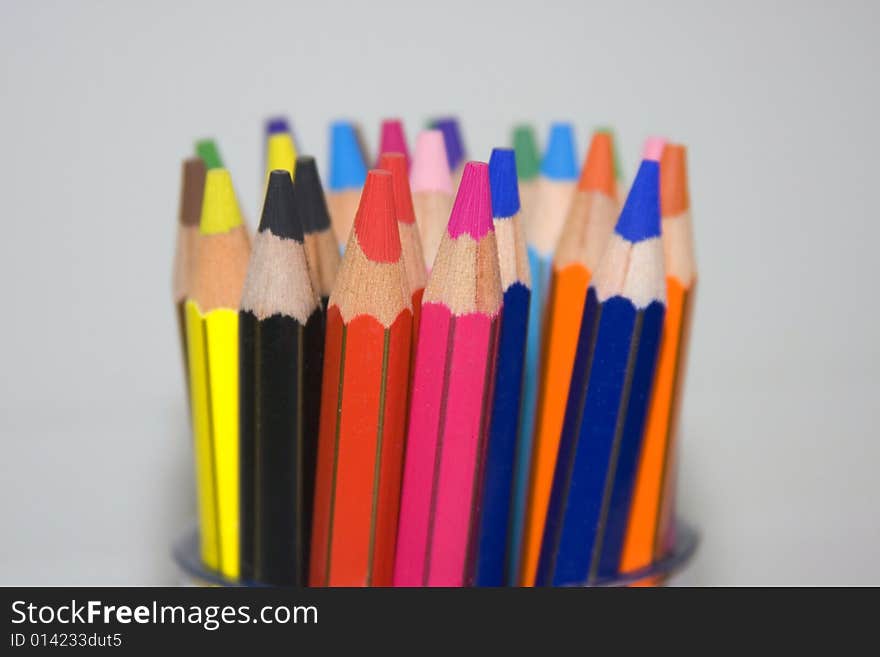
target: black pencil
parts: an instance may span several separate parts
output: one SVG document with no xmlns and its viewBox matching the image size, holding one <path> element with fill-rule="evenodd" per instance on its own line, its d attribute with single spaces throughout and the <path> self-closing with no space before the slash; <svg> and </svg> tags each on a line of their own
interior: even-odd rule
<svg viewBox="0 0 880 657">
<path fill-rule="evenodd" d="M 308 566 L 321 373 L 321 357 L 324 327 L 319 300 L 310 279 L 293 184 L 288 171 L 276 170 L 269 175 L 263 212 L 244 287 L 239 317 L 240 367 L 241 578 L 267 584 L 299 586 L 305 584 Z"/>
</svg>

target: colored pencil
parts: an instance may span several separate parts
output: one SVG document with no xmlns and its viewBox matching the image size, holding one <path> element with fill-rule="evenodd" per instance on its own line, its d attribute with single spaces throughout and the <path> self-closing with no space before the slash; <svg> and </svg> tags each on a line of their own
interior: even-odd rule
<svg viewBox="0 0 880 657">
<path fill-rule="evenodd" d="M 367 170 L 360 140 L 353 123 L 345 121 L 337 121 L 332 124 L 330 130 L 330 166 L 326 198 L 335 234 L 344 240 L 351 232 L 352 224 L 357 210 L 362 188 L 367 174 Z"/>
<path fill-rule="evenodd" d="M 191 290 L 196 262 L 200 219 L 206 171 L 203 161 L 198 156 L 183 161 L 177 235 L 173 268 L 172 292 L 177 316 L 186 387 L 189 391 L 189 374 L 186 335 L 185 302 Z"/>
<path fill-rule="evenodd" d="M 239 575 L 239 476 L 238 309 L 250 251 L 250 245 L 228 171 L 222 168 L 214 168 L 207 171 L 200 223 L 200 237 L 192 288 L 186 304 L 186 317 L 192 417 L 195 446 L 201 553 L 205 565 L 232 579 Z"/>
<path fill-rule="evenodd" d="M 417 139 L 410 176 L 410 182 L 416 219 L 421 238 L 425 262 L 431 268 L 445 233 L 452 206 L 454 191 L 442 133 L 438 130 L 429 130 L 421 132 Z"/>
<path fill-rule="evenodd" d="M 341 259 L 338 240 L 332 225 L 316 162 L 312 156 L 299 156 L 296 161 L 296 175 L 294 182 L 298 215 L 301 221 L 304 234 L 304 241 L 313 287 L 321 298 L 322 315 L 325 314 L 331 292 L 334 286 Z"/>
<path fill-rule="evenodd" d="M 275 117 L 266 121 L 265 128 L 266 137 L 265 148 L 265 176 L 267 181 L 273 170 L 286 170 L 295 179 L 295 173 L 297 153 L 292 133 L 289 124 L 284 117 Z"/>
<path fill-rule="evenodd" d="M 521 210 L 520 215 L 522 223 L 526 224 L 533 220 L 537 182 L 540 169 L 540 157 L 535 132 L 533 126 L 525 124 L 514 127 L 513 135 L 513 147 L 515 151 L 517 175 L 519 183 L 519 191 Z"/>
<path fill-rule="evenodd" d="M 407 283 L 407 289 L 410 295 L 413 309 L 413 335 L 417 337 L 421 314 L 421 304 L 427 276 L 425 263 L 420 239 L 416 223 L 412 197 L 410 190 L 407 171 L 407 161 L 402 153 L 393 152 L 383 154 L 379 161 L 379 168 L 391 172 L 397 219 Z"/>
<path fill-rule="evenodd" d="M 391 173 L 375 169 L 369 173 L 328 310 L 310 573 L 311 586 L 383 586 L 391 583 L 398 514 L 410 364 L 412 314 L 396 218 Z"/>
<path fill-rule="evenodd" d="M 523 553 L 523 583 L 533 581 L 544 532 L 544 525 L 554 474 L 583 311 L 589 284 L 611 235 L 619 212 L 613 166 L 613 147 L 611 135 L 606 132 L 596 132 L 592 140 L 555 254 L 545 318 L 539 394 L 531 458 L 521 462 L 531 465 L 526 510 Z"/>
<path fill-rule="evenodd" d="M 534 212 L 524 224 L 532 284 L 526 355 L 526 370 L 520 421 L 520 431 L 517 462 L 524 465 L 518 467 L 514 512 L 518 522 L 525 517 L 530 485 L 529 475 L 524 466 L 531 461 L 539 378 L 539 364 L 542 347 L 543 318 L 547 302 L 553 253 L 573 195 L 577 176 L 573 127 L 566 123 L 552 124 L 536 185 Z M 536 550 L 525 567 L 532 573 L 537 559 Z M 524 564 L 522 554 L 516 549 L 514 558 Z M 517 525 L 518 535 L 527 527 Z"/>
<path fill-rule="evenodd" d="M 410 156 L 403 124 L 400 119 L 386 119 L 381 124 L 379 144 L 379 158 L 381 161 L 381 156 L 387 153 L 401 153 L 404 157 L 406 166 L 405 171 L 407 176 L 409 175 L 410 165 Z M 378 162 L 376 167 L 381 168 Z"/>
<path fill-rule="evenodd" d="M 666 552 L 674 519 L 671 512 L 675 476 L 673 467 L 684 377 L 686 370 L 690 329 L 697 274 L 693 245 L 692 225 L 687 177 L 686 148 L 677 144 L 667 144 L 662 155 L 660 169 L 660 189 L 663 245 L 666 276 L 667 306 L 659 357 L 638 470 L 620 571 L 629 572 L 646 567 Z"/>
<path fill-rule="evenodd" d="M 618 571 L 649 397 L 653 381 L 665 308 L 665 279 L 660 231 L 659 162 L 643 160 L 619 219 L 588 290 L 573 371 L 536 580 L 537 585 L 594 584 Z"/>
<path fill-rule="evenodd" d="M 624 175 L 622 163 L 620 159 L 618 144 L 615 131 L 611 126 L 600 126 L 595 129 L 595 133 L 607 133 L 610 137 L 613 148 L 613 161 L 615 185 L 615 196 L 621 206 L 625 200 L 627 191 Z"/>
<path fill-rule="evenodd" d="M 253 246 L 239 312 L 240 412 L 240 578 L 267 584 L 301 586 L 307 583 L 307 564 L 310 537 L 318 424 L 320 409 L 321 347 L 324 337 L 319 297 L 312 287 L 290 172 L 285 168 L 270 172 L 260 225 Z"/>
<path fill-rule="evenodd" d="M 480 498 L 480 522 L 474 583 L 478 586 L 504 586 L 509 580 L 511 566 L 509 548 L 512 530 L 512 504 L 514 488 L 514 471 L 523 378 L 530 295 L 530 279 L 526 246 L 519 218 L 520 206 L 514 150 L 495 148 L 489 160 L 490 186 L 494 229 L 497 243 L 503 302 L 503 313 L 499 321 L 497 362 L 483 488 Z"/>
<path fill-rule="evenodd" d="M 464 586 L 472 584 L 476 548 L 477 494 L 482 488 L 481 481 L 492 398 L 498 322 L 502 307 L 502 298 L 497 248 L 493 226 L 488 170 L 485 163 L 467 163 L 446 231 L 424 293 L 411 400 L 394 582 L 398 586 Z"/>
<path fill-rule="evenodd" d="M 217 145 L 214 140 L 205 138 L 197 141 L 195 147 L 196 154 L 204 163 L 207 169 L 223 168 L 224 164 Z"/>
<path fill-rule="evenodd" d="M 432 128 L 439 130 L 443 134 L 446 153 L 453 183 L 453 193 L 457 190 L 461 180 L 467 156 L 458 118 L 453 117 L 443 117 L 433 121 Z"/>
</svg>

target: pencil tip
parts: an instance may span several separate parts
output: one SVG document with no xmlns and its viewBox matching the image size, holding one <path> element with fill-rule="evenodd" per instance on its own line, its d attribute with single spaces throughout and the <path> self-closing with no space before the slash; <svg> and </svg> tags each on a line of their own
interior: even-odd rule
<svg viewBox="0 0 880 657">
<path fill-rule="evenodd" d="M 379 157 L 386 153 L 400 153 L 404 155 L 407 172 L 411 163 L 403 125 L 402 121 L 398 119 L 385 119 L 381 125 L 380 134 Z"/>
<path fill-rule="evenodd" d="M 278 116 L 279 117 L 272 117 L 267 120 L 265 126 L 266 135 L 271 135 L 279 133 L 287 133 L 291 132 L 289 124 L 286 118 Z"/>
<path fill-rule="evenodd" d="M 296 176 L 293 183 L 295 192 L 297 206 L 304 233 L 309 234 L 329 229 L 330 224 L 330 218 L 316 162 L 312 156 L 299 156 L 296 161 Z"/>
<path fill-rule="evenodd" d="M 196 142 L 195 147 L 196 154 L 202 159 L 207 169 L 223 168 L 224 166 L 217 144 L 213 139 L 201 139 Z"/>
<path fill-rule="evenodd" d="M 663 217 L 678 216 L 690 209 L 690 205 L 687 166 L 687 150 L 685 146 L 680 144 L 667 144 L 663 152 L 660 165 L 660 185 L 661 213 Z"/>
<path fill-rule="evenodd" d="M 396 217 L 391 172 L 375 169 L 368 172 L 354 222 L 354 230 L 357 241 L 362 251 L 369 260 L 376 262 L 391 263 L 399 261 L 401 250 L 400 240 Z"/>
<path fill-rule="evenodd" d="M 303 239 L 303 230 L 298 215 L 293 183 L 289 171 L 282 169 L 270 171 L 262 214 L 259 226 L 259 231 L 264 232 L 268 231 L 277 237 L 291 239 L 301 243 Z"/>
<path fill-rule="evenodd" d="M 362 187 L 367 175 L 367 171 L 357 134 L 353 124 L 346 121 L 336 121 L 331 125 L 330 140 L 330 167 L 329 186 L 331 190 L 339 191 L 349 189 L 356 189 Z"/>
<path fill-rule="evenodd" d="M 586 159 L 580 177 L 578 188 L 584 191 L 598 191 L 612 198 L 615 196 L 616 184 L 615 178 L 613 148 L 611 136 L 608 132 L 598 131 L 593 135 Z"/>
<path fill-rule="evenodd" d="M 541 163 L 541 173 L 549 179 L 561 181 L 574 181 L 578 176 L 575 153 L 575 143 L 573 127 L 570 123 L 553 123 L 551 127 L 546 150 Z"/>
<path fill-rule="evenodd" d="M 194 157 L 184 160 L 182 168 L 182 183 L 181 202 L 179 218 L 181 224 L 187 226 L 198 226 L 200 221 L 206 174 L 206 168 L 201 158 Z"/>
<path fill-rule="evenodd" d="M 488 233 L 493 230 L 491 196 L 489 182 L 489 168 L 487 163 L 472 161 L 465 165 L 460 185 L 456 196 L 447 227 L 447 232 L 452 238 L 456 238 L 467 232 L 474 240 L 478 240 Z"/>
<path fill-rule="evenodd" d="M 491 154 L 489 162 L 489 175 L 493 218 L 508 218 L 514 216 L 520 209 L 520 205 L 515 154 L 513 149 L 505 148 L 494 148 Z"/>
<path fill-rule="evenodd" d="M 642 157 L 645 160 L 649 160 L 659 162 L 661 158 L 666 142 L 664 138 L 656 136 L 651 136 L 644 141 Z"/>
<path fill-rule="evenodd" d="M 463 141 L 458 120 L 454 117 L 445 117 L 434 120 L 433 127 L 442 133 L 444 140 L 449 169 L 454 170 L 458 167 L 465 158 L 464 142 Z"/>
<path fill-rule="evenodd" d="M 410 183 L 413 192 L 431 191 L 440 191 L 453 194 L 453 185 L 445 148 L 443 134 L 438 130 L 427 130 L 420 133 L 417 139 L 410 177 Z"/>
<path fill-rule="evenodd" d="M 596 133 L 604 133 L 608 134 L 611 141 L 612 146 L 614 173 L 615 180 L 620 180 L 623 174 L 622 165 L 620 160 L 615 131 L 613 127 L 605 125 L 596 128 Z"/>
<path fill-rule="evenodd" d="M 388 152 L 381 155 L 378 163 L 379 168 L 391 172 L 392 184 L 397 221 L 401 223 L 413 224 L 415 220 L 414 211 L 407 174 L 407 162 L 404 154 L 397 152 Z"/>
<path fill-rule="evenodd" d="M 515 126 L 513 133 L 513 146 L 515 151 L 517 174 L 520 181 L 526 181 L 534 179 L 539 175 L 540 163 L 540 159 L 538 151 L 537 142 L 533 126 L 524 124 Z"/>
<path fill-rule="evenodd" d="M 200 232 L 207 235 L 225 233 L 242 224 L 242 219 L 229 172 L 223 168 L 208 169 L 206 175 L 200 222 Z"/>
<path fill-rule="evenodd" d="M 647 239 L 660 236 L 661 228 L 660 217 L 659 178 L 659 163 L 645 158 L 641 163 L 615 228 L 615 232 L 625 239 L 631 242 L 638 242 Z"/>
</svg>

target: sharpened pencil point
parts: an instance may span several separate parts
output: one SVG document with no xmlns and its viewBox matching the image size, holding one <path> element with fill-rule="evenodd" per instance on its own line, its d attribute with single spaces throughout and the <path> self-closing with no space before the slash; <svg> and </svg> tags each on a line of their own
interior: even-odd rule
<svg viewBox="0 0 880 657">
<path fill-rule="evenodd" d="M 200 223 L 200 233 L 207 235 L 225 233 L 243 224 L 242 218 L 230 176 L 229 171 L 223 168 L 208 169 L 206 176 Z"/>
<path fill-rule="evenodd" d="M 597 191 L 613 198 L 615 194 L 616 184 L 614 168 L 614 159 L 611 135 L 606 132 L 597 131 L 592 138 L 586 161 L 584 165 L 578 185 L 579 189 L 585 191 Z"/>
<path fill-rule="evenodd" d="M 262 215 L 259 227 L 260 232 L 268 231 L 277 237 L 291 239 L 299 242 L 303 242 L 303 229 L 298 215 L 293 183 L 288 170 L 273 170 L 269 175 Z"/>
<path fill-rule="evenodd" d="M 397 219 L 399 223 L 413 224 L 415 220 L 413 204 L 407 176 L 407 162 L 405 156 L 398 152 L 381 154 L 379 162 L 379 168 L 391 172 Z"/>
<path fill-rule="evenodd" d="M 273 117 L 266 120 L 265 130 L 267 135 L 270 135 L 280 133 L 291 133 L 289 124 L 286 118 L 282 117 Z"/>
<path fill-rule="evenodd" d="M 615 228 L 615 232 L 628 241 L 633 243 L 661 236 L 659 184 L 659 162 L 645 159 L 641 164 Z"/>
<path fill-rule="evenodd" d="M 394 198 L 391 172 L 373 169 L 368 173 L 354 222 L 354 230 L 358 244 L 368 259 L 375 262 L 393 263 L 400 259 L 401 246 L 394 205 Z"/>
<path fill-rule="evenodd" d="M 621 180 L 623 172 L 622 165 L 620 160 L 615 131 L 611 126 L 601 126 L 596 128 L 595 132 L 608 134 L 611 140 L 614 166 L 614 179 Z"/>
<path fill-rule="evenodd" d="M 531 180 L 535 178 L 539 175 L 540 167 L 540 158 L 533 126 L 529 125 L 519 125 L 514 128 L 513 137 L 513 145 L 516 156 L 516 164 L 518 179 L 523 182 Z"/>
<path fill-rule="evenodd" d="M 185 160 L 182 169 L 182 188 L 179 218 L 181 224 L 187 226 L 198 226 L 200 221 L 206 174 L 206 167 L 201 158 L 193 157 Z"/>
<path fill-rule="evenodd" d="M 434 121 L 433 127 L 438 130 L 443 134 L 449 169 L 454 171 L 466 157 L 458 120 L 454 117 L 444 117 Z"/>
<path fill-rule="evenodd" d="M 687 167 L 687 150 L 685 146 L 680 144 L 667 144 L 663 152 L 660 165 L 661 205 L 661 212 L 663 217 L 679 216 L 690 209 Z"/>
<path fill-rule="evenodd" d="M 211 139 L 203 139 L 196 142 L 195 147 L 196 153 L 203 161 L 207 169 L 224 168 L 223 161 L 220 155 L 218 147 L 215 141 Z"/>
<path fill-rule="evenodd" d="M 404 155 L 407 172 L 409 170 L 410 160 L 403 124 L 400 119 L 387 119 L 382 122 L 380 135 L 379 158 L 386 153 L 400 153 Z"/>
<path fill-rule="evenodd" d="M 304 234 L 309 234 L 329 229 L 331 221 L 316 162 L 312 156 L 299 156 L 296 161 L 296 176 L 294 183 L 296 201 Z"/>
<path fill-rule="evenodd" d="M 541 163 L 541 173 L 546 177 L 553 180 L 564 181 L 576 180 L 578 174 L 575 153 L 575 143 L 573 126 L 569 123 L 554 123 L 551 127 L 546 150 Z"/>
<path fill-rule="evenodd" d="M 665 138 L 654 136 L 647 138 L 644 144 L 642 158 L 645 160 L 660 161 L 666 142 Z"/>
<path fill-rule="evenodd" d="M 438 130 L 428 130 L 420 133 L 417 139 L 410 177 L 410 183 L 413 192 L 433 191 L 441 191 L 449 194 L 453 194 L 453 185 L 444 143 L 443 134 Z"/>
<path fill-rule="evenodd" d="M 489 232 L 493 231 L 491 199 L 489 180 L 489 168 L 487 163 L 472 161 L 466 164 L 463 173 L 462 178 L 451 213 L 447 228 L 448 234 L 455 239 L 464 233 L 468 233 L 474 240 L 478 240 Z"/>
<path fill-rule="evenodd" d="M 503 148 L 494 148 L 491 154 L 489 162 L 489 175 L 493 218 L 510 218 L 520 211 L 520 205 L 515 154 L 513 149 Z"/>
<path fill-rule="evenodd" d="M 329 188 L 335 191 L 361 188 L 364 183 L 367 175 L 367 171 L 354 125 L 346 121 L 338 121 L 331 124 L 330 143 L 330 165 Z"/>
</svg>

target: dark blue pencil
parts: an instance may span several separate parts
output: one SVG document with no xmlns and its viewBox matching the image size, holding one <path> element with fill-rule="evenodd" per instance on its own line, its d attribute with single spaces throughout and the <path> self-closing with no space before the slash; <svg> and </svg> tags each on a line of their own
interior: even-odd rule
<svg viewBox="0 0 880 657">
<path fill-rule="evenodd" d="M 659 163 L 644 159 L 587 294 L 537 574 L 536 585 L 548 586 L 591 584 L 617 573 L 626 525 L 665 310 L 665 280 L 660 236 Z"/>
<path fill-rule="evenodd" d="M 499 331 L 494 397 L 484 471 L 484 489 L 482 493 L 474 584 L 478 586 L 505 586 L 512 566 L 508 552 L 512 522 L 512 505 L 520 404 L 522 395 L 525 352 L 531 291 L 528 258 L 519 218 L 520 207 L 514 150 L 505 148 L 495 148 L 489 160 L 490 187 L 503 293 L 503 309 Z"/>
</svg>

